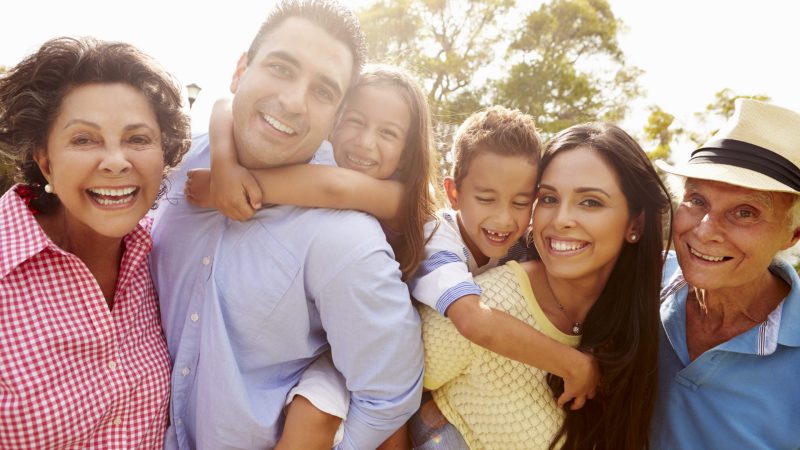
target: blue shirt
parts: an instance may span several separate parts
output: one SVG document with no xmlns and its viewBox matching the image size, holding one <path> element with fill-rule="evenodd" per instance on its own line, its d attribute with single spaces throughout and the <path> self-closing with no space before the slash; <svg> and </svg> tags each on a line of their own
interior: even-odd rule
<svg viewBox="0 0 800 450">
<path fill-rule="evenodd" d="M 400 280 L 400 270 L 375 218 L 359 212 L 279 206 L 261 210 L 248 222 L 231 221 L 215 211 L 190 206 L 181 194 L 188 169 L 209 166 L 208 136 L 195 137 L 195 144 L 179 170 L 170 177 L 170 192 L 156 210 L 151 270 L 160 296 L 162 320 L 173 365 L 172 382 L 171 425 L 167 433 L 165 448 L 273 448 L 280 435 L 284 419 L 282 411 L 288 391 L 295 385 L 304 369 L 319 355 L 330 348 L 334 362 L 352 394 L 341 448 L 374 449 L 418 408 L 421 394 L 423 354 L 419 319 L 409 299 L 408 289 Z"/>
<path fill-rule="evenodd" d="M 693 361 L 689 361 L 686 338 L 685 306 L 688 290 L 675 257 L 672 253 L 665 264 L 661 311 L 662 324 L 659 353 L 659 394 L 652 428 L 651 445 L 653 449 L 800 449 L 800 279 L 792 266 L 777 258 L 769 269 L 792 286 L 790 293 L 763 323 L 705 352 Z"/>
</svg>

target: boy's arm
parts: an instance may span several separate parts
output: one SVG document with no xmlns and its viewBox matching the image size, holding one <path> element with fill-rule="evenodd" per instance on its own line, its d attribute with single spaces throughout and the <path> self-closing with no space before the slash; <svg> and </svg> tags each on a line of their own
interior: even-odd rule
<svg viewBox="0 0 800 450">
<path fill-rule="evenodd" d="M 574 398 L 572 409 L 580 409 L 587 399 L 593 398 L 599 378 L 599 369 L 595 360 L 591 356 L 553 340 L 519 319 L 505 312 L 490 308 L 481 302 L 478 295 L 467 295 L 451 303 L 446 312 L 448 317 L 462 335 L 474 343 L 503 356 L 557 375 L 564 379 L 565 389 L 557 401 L 560 407 Z"/>
<path fill-rule="evenodd" d="M 438 311 L 442 315 L 447 315 L 461 334 L 474 343 L 501 355 L 555 374 L 565 379 L 565 391 L 558 401 L 561 406 L 574 397 L 573 409 L 581 407 L 587 398 L 592 398 L 599 378 L 599 370 L 593 358 L 568 346 L 556 342 L 515 317 L 485 305 L 480 301 L 481 289 L 475 282 L 462 255 L 465 251 L 463 242 L 455 224 L 445 216 L 437 228 L 434 222 L 426 223 L 426 234 L 434 233 L 425 247 L 425 258 L 409 284 L 413 297 Z"/>
</svg>

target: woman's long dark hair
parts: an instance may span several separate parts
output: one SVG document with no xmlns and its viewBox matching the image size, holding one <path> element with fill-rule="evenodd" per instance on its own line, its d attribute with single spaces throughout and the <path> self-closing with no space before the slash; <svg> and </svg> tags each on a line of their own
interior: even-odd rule
<svg viewBox="0 0 800 450">
<path fill-rule="evenodd" d="M 665 214 L 671 213 L 669 194 L 645 153 L 634 139 L 617 126 L 604 123 L 590 123 L 571 127 L 554 136 L 547 144 L 538 168 L 540 181 L 549 164 L 561 152 L 578 148 L 587 148 L 597 152 L 615 171 L 632 218 L 642 215 L 644 219 L 639 240 L 632 243 L 626 241 L 604 289 L 586 317 L 579 349 L 593 353 L 600 366 L 601 382 L 596 397 L 579 410 L 573 412 L 567 407 L 566 419 L 551 445 L 551 449 L 563 442 L 563 449 L 617 450 L 621 449 L 640 450 L 648 447 L 649 428 L 656 396 L 659 316 L 659 295 L 664 249 L 663 231 Z M 547 379 L 556 398 L 563 392 L 563 379 L 550 374 Z"/>
</svg>

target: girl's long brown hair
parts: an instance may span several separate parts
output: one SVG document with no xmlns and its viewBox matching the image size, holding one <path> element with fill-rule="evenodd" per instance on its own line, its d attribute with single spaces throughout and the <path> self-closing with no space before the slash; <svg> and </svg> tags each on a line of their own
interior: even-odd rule
<svg viewBox="0 0 800 450">
<path fill-rule="evenodd" d="M 383 65 L 372 65 L 366 67 L 354 89 L 364 86 L 374 86 L 394 88 L 399 92 L 409 108 L 411 119 L 411 124 L 394 179 L 403 183 L 405 197 L 400 215 L 401 227 L 397 230 L 402 236 L 398 239 L 389 239 L 403 275 L 403 280 L 407 280 L 420 264 L 424 256 L 424 246 L 426 241 L 423 230 L 425 223 L 434 217 L 435 203 L 432 185 L 435 164 L 432 155 L 434 144 L 430 112 L 425 94 L 421 87 L 408 72 L 396 67 Z"/>
<path fill-rule="evenodd" d="M 639 240 L 633 243 L 625 242 L 605 288 L 587 315 L 579 349 L 591 352 L 600 365 L 601 385 L 595 398 L 588 401 L 582 409 L 575 411 L 567 409 L 566 420 L 549 448 L 554 449 L 563 440 L 563 449 L 625 450 L 639 450 L 648 448 L 648 434 L 656 396 L 659 317 L 659 294 L 664 251 L 663 230 L 664 215 L 671 211 L 668 192 L 646 155 L 636 141 L 620 128 L 605 122 L 572 126 L 558 134 L 548 142 L 539 165 L 539 181 L 551 161 L 561 152 L 577 148 L 588 148 L 596 152 L 614 169 L 628 204 L 631 217 L 643 216 L 644 221 Z M 563 392 L 563 379 L 550 374 L 547 379 L 556 398 Z"/>
</svg>

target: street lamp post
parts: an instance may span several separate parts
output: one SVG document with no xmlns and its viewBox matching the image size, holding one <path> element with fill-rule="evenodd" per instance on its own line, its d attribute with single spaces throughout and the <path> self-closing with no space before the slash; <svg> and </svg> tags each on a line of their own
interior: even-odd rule
<svg viewBox="0 0 800 450">
<path fill-rule="evenodd" d="M 201 89 L 201 87 L 194 83 L 192 83 L 186 86 L 189 105 L 189 109 L 191 109 L 194 102 L 197 98 Z"/>
</svg>

